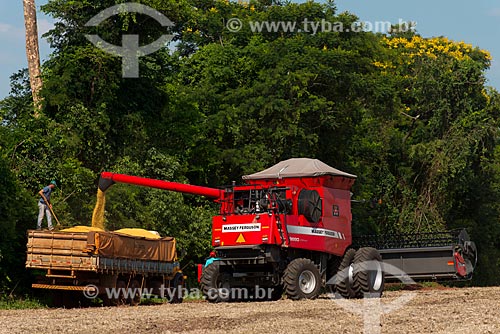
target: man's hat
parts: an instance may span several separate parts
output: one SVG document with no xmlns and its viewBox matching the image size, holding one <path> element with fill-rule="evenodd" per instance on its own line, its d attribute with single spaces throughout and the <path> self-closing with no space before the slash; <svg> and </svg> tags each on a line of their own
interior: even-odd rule
<svg viewBox="0 0 500 334">
<path fill-rule="evenodd" d="M 52 185 L 57 186 L 57 184 L 55 180 L 50 181 L 50 184 L 54 184 Z"/>
</svg>

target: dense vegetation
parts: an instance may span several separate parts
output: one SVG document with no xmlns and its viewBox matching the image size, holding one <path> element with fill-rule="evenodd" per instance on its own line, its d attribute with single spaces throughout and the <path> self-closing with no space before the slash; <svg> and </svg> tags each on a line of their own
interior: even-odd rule
<svg viewBox="0 0 500 334">
<path fill-rule="evenodd" d="M 491 63 L 488 52 L 443 38 L 423 38 L 416 33 L 395 31 L 386 35 L 368 32 L 278 33 L 252 33 L 248 21 L 322 21 L 352 23 L 358 19 L 350 13 L 337 13 L 334 3 L 279 4 L 264 0 L 254 1 L 249 5 L 220 0 L 146 0 L 141 2 L 162 12 L 174 22 L 175 42 L 165 49 L 141 58 L 139 79 L 121 78 L 121 59 L 97 49 L 83 35 L 96 32 L 104 39 L 118 45 L 122 34 L 139 34 L 144 45 L 167 32 L 158 23 L 141 15 L 120 15 L 109 19 L 93 31 L 84 24 L 100 11 L 124 0 L 88 1 L 52 0 L 42 9 L 57 19 L 56 28 L 46 34 L 54 50 L 49 60 L 43 64 L 43 108 L 39 117 L 34 116 L 26 70 L 12 75 L 12 93 L 0 103 L 1 124 L 0 129 L 0 290 L 9 291 L 21 280 L 22 286 L 28 283 L 23 264 L 25 230 L 36 227 L 36 192 L 50 180 L 57 179 L 59 186 L 53 197 L 54 209 L 63 225 L 90 225 L 99 172 L 104 170 L 209 186 L 223 185 L 290 157 L 310 157 L 359 176 L 353 191 L 356 199 L 366 199 L 371 204 L 354 206 L 354 233 L 430 231 L 467 227 L 479 247 L 480 261 L 475 284 L 498 284 L 500 275 L 500 157 L 499 134 L 500 98 L 498 92 L 485 86 L 485 72 Z M 217 208 L 205 199 L 164 191 L 118 184 L 107 192 L 107 228 L 142 227 L 177 237 L 180 246 L 187 251 L 182 263 L 201 261 L 210 248 L 210 218 Z M 234 16 L 246 23 L 239 33 L 230 32 L 224 24 Z"/>
</svg>

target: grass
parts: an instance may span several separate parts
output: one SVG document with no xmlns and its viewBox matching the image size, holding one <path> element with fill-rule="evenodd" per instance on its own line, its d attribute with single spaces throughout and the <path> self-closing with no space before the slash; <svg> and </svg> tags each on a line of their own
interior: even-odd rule
<svg viewBox="0 0 500 334">
<path fill-rule="evenodd" d="M 28 297 L 23 297 L 25 298 L 18 297 L 0 296 L 0 310 L 11 310 L 28 309 L 32 309 L 47 308 L 47 306 L 39 301 L 39 300 Z"/>
</svg>

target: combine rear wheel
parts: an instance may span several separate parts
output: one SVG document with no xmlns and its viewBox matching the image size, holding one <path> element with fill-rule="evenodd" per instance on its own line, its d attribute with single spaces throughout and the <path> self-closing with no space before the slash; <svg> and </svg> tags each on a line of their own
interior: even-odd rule
<svg viewBox="0 0 500 334">
<path fill-rule="evenodd" d="M 354 278 L 353 269 L 353 264 L 355 257 L 356 253 L 356 249 L 349 249 L 345 254 L 341 262 L 335 277 L 335 292 L 344 298 L 355 298 L 355 292 L 352 286 Z"/>
<path fill-rule="evenodd" d="M 381 297 L 384 289 L 384 272 L 382 268 L 382 259 L 380 253 L 375 248 L 367 247 L 359 249 L 356 253 L 354 259 L 354 280 L 353 289 L 355 292 L 357 298 L 368 297 Z"/>
<path fill-rule="evenodd" d="M 287 297 L 293 300 L 306 299 L 316 299 L 320 293 L 321 287 L 321 277 L 318 269 L 310 259 L 300 258 L 292 261 L 287 267 L 284 274 L 284 285 Z"/>
<path fill-rule="evenodd" d="M 201 289 L 207 301 L 212 302 L 212 303 L 225 302 L 230 300 L 231 290 L 231 275 L 228 273 L 221 273 L 219 264 L 216 262 L 214 262 L 205 267 L 201 279 Z"/>
</svg>

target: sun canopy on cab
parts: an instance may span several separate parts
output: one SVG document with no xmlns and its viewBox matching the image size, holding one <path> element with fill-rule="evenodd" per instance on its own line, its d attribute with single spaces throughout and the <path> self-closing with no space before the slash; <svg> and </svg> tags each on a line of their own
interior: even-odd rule
<svg viewBox="0 0 500 334">
<path fill-rule="evenodd" d="M 330 166 L 317 159 L 301 158 L 293 158 L 281 162 L 265 170 L 253 174 L 242 176 L 243 180 L 251 180 L 274 179 L 290 178 L 313 177 L 328 175 L 345 177 L 350 178 L 356 178 L 356 175 L 354 175 L 341 171 Z"/>
</svg>

